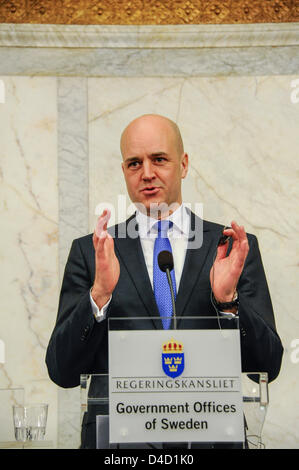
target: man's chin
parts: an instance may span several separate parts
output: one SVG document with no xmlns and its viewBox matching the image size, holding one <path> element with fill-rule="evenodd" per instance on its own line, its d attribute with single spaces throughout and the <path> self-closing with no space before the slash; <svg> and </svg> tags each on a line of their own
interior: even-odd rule
<svg viewBox="0 0 299 470">
<path fill-rule="evenodd" d="M 173 213 L 180 205 L 179 203 L 173 203 L 169 205 L 169 204 L 163 201 L 159 200 L 150 200 L 152 201 L 141 202 L 135 203 L 135 204 L 139 211 L 148 216 L 152 218 L 157 218 L 155 219 L 163 218 L 167 217 Z"/>
</svg>

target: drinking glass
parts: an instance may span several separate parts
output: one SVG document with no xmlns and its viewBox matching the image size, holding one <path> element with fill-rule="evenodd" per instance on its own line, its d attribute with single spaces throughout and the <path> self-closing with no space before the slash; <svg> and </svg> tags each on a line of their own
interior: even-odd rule
<svg viewBox="0 0 299 470">
<path fill-rule="evenodd" d="M 22 406 L 18 405 L 13 405 L 13 416 L 15 435 L 15 439 L 22 442 L 29 441 L 39 441 L 44 439 L 46 427 L 48 410 L 48 404 L 31 404 Z"/>
</svg>

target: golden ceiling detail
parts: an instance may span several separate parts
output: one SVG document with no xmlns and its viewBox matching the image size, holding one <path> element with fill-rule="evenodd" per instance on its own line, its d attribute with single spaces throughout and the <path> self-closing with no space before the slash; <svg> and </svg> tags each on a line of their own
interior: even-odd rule
<svg viewBox="0 0 299 470">
<path fill-rule="evenodd" d="M 79 0 L 0 0 L 0 23 L 62 24 L 107 25 L 158 25 L 197 24 L 226 24 L 299 22 L 299 0 L 224 0 L 220 1 L 210 0 Z"/>
</svg>

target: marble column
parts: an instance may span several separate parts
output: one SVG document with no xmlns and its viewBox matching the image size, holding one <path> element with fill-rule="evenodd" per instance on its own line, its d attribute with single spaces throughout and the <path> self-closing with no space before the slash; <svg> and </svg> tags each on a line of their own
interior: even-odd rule
<svg viewBox="0 0 299 470">
<path fill-rule="evenodd" d="M 57 81 L 57 106 L 59 119 L 57 132 L 58 138 L 58 148 L 57 152 L 58 160 L 59 215 L 59 277 L 61 283 L 67 258 L 72 240 L 88 233 L 89 201 L 89 180 L 87 108 L 87 79 L 79 77 L 60 77 Z M 68 389 L 58 388 L 58 448 L 65 448 L 80 447 L 80 388 Z"/>
</svg>

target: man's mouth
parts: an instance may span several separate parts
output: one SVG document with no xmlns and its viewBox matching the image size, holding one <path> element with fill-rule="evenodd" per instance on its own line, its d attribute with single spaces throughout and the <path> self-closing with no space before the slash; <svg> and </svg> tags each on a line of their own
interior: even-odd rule
<svg viewBox="0 0 299 470">
<path fill-rule="evenodd" d="M 156 194 L 160 189 L 161 188 L 153 186 L 149 186 L 144 188 L 140 191 L 143 192 L 144 194 L 151 195 Z"/>
</svg>

